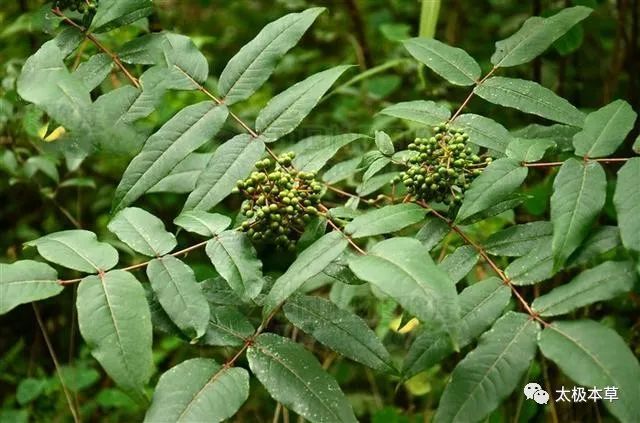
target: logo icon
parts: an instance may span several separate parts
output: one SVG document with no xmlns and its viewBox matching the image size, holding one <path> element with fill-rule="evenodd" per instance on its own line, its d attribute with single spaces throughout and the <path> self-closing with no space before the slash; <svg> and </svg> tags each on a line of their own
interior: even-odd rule
<svg viewBox="0 0 640 423">
<path fill-rule="evenodd" d="M 536 403 L 541 404 L 547 404 L 550 398 L 549 393 L 542 389 L 540 384 L 531 382 L 533 383 L 529 383 L 525 386 L 523 391 L 526 399 L 530 400 L 533 399 Z"/>
</svg>

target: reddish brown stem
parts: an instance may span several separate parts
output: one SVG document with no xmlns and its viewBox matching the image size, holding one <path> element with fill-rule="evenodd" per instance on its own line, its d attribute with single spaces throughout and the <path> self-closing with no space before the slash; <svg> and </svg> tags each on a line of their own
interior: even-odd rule
<svg viewBox="0 0 640 423">
<path fill-rule="evenodd" d="M 88 29 L 76 23 L 76 22 L 65 16 L 59 8 L 55 8 L 51 10 L 55 15 L 61 17 L 65 23 L 77 29 L 81 32 L 85 34 L 86 37 L 96 45 L 96 47 L 109 56 L 115 64 L 136 88 L 141 88 L 139 81 L 129 72 L 121 61 L 117 54 L 112 51 L 105 46 L 92 34 L 88 30 Z"/>
</svg>

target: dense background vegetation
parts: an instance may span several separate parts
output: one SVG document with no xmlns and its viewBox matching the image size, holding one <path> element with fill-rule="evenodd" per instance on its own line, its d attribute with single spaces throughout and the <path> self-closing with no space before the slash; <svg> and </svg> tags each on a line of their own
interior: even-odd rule
<svg viewBox="0 0 640 423">
<path fill-rule="evenodd" d="M 208 59 L 210 75 L 205 85 L 211 89 L 230 58 L 267 23 L 291 12 L 314 6 L 327 7 L 298 45 L 280 61 L 272 77 L 255 95 L 233 108 L 243 121 L 251 121 L 272 97 L 314 73 L 340 64 L 355 64 L 294 132 L 277 143 L 279 153 L 307 136 L 352 133 L 372 134 L 382 128 L 398 146 L 407 144 L 425 128 L 377 113 L 389 104 L 413 100 L 433 100 L 455 110 L 466 97 L 470 88 L 453 86 L 411 58 L 400 41 L 420 34 L 421 2 L 404 0 L 341 0 L 318 2 L 304 0 L 252 1 L 183 1 L 157 0 L 149 18 L 101 36 L 101 41 L 115 51 L 136 35 L 163 30 L 188 35 Z M 46 118 L 33 106 L 19 98 L 15 86 L 24 61 L 52 36 L 43 32 L 48 26 L 42 2 L 23 0 L 3 3 L 0 18 L 0 263 L 38 257 L 34 248 L 24 249 L 24 243 L 57 231 L 78 228 L 89 229 L 118 248 L 123 260 L 133 264 L 144 260 L 108 231 L 112 199 L 123 172 L 143 140 L 115 140 L 76 166 L 72 156 L 57 155 L 55 125 L 45 128 Z M 525 65 L 504 70 L 500 75 L 537 81 L 587 113 L 618 99 L 625 99 L 635 111 L 640 110 L 640 39 L 638 23 L 639 0 L 509 1 L 443 0 L 435 38 L 468 51 L 484 69 L 490 69 L 495 40 L 507 38 L 531 15 L 550 16 L 565 6 L 584 5 L 595 9 L 591 16 L 573 28 L 542 56 Z M 37 306 L 23 305 L 0 317 L 0 421 L 69 421 L 71 417 L 50 352 L 54 352 L 75 407 L 86 421 L 141 421 L 146 410 L 115 386 L 91 355 L 78 332 L 75 302 L 77 284 Z M 359 419 L 377 422 L 422 422 L 433 415 L 452 370 L 469 347 L 405 382 L 363 367 L 324 348 L 280 318 L 269 329 L 303 342 L 338 381 Z M 397 329 L 410 319 L 393 301 L 372 294 L 366 285 L 348 285 L 341 290 L 320 287 L 317 292 L 364 317 L 395 357 L 403 357 L 417 329 Z M 529 196 L 516 209 L 469 226 L 467 231 L 480 241 L 510 224 L 549 219 L 549 203 L 557 167 L 532 168 L 522 191 Z M 637 286 L 630 293 L 572 312 L 572 318 L 589 317 L 617 330 L 635 355 L 640 354 L 640 298 Z M 491 421 L 531 420 L 589 421 L 612 419 L 602 406 L 557 404 L 552 413 L 524 400 L 519 387 L 490 417 Z M 154 371 L 152 386 L 166 370 L 191 357 L 214 357 L 223 363 L 235 350 L 188 344 L 176 337 L 159 332 L 154 335 Z M 141 126 L 151 134 L 180 109 L 206 99 L 199 91 L 169 91 Z M 233 419 L 240 421 L 272 421 L 274 415 L 287 419 L 289 412 L 277 405 L 254 379 L 250 398 Z M 544 120 L 474 98 L 467 107 L 469 112 L 490 116 L 512 131 Z M 148 194 L 135 204 L 170 223 L 183 208 L 184 194 Z M 574 385 L 550 362 L 541 358 L 533 363 L 525 379 L 543 381 L 555 388 Z M 579 264 L 593 266 L 606 260 L 628 258 L 616 236 L 593 248 L 599 254 L 584 253 Z M 579 274 L 577 266 L 551 278 L 547 285 L 522 287 L 522 294 L 532 299 Z M 203 250 L 189 254 L 189 263 L 200 281 L 216 275 Z M 279 275 L 290 263 L 289 258 L 263 251 L 264 275 Z M 616 183 L 610 182 L 598 227 L 616 226 L 616 214 L 612 199 Z M 464 243 L 451 232 L 431 252 L 436 263 Z M 339 151 L 332 163 L 362 156 L 373 143 L 360 140 Z M 72 69 L 99 50 L 87 40 L 67 62 Z M 98 87 L 97 93 L 108 92 L 128 83 L 115 69 Z M 465 278 L 468 284 L 485 279 L 493 270 L 480 260 Z M 203 154 L 240 131 L 230 119 Z M 233 195 L 216 208 L 217 212 L 235 216 L 241 200 Z M 631 157 L 638 123 L 615 156 Z M 339 193 L 329 192 L 323 200 L 328 207 L 345 203 Z M 340 188 L 354 193 L 359 177 L 340 182 Z M 549 135 L 570 145 L 572 136 L 559 130 Z M 177 235 L 181 245 L 190 245 L 197 239 L 183 232 Z M 605 167 L 611 181 L 620 165 L 614 162 Z M 130 70 L 139 77 L 142 67 L 131 65 Z M 504 269 L 509 261 L 503 257 L 497 261 Z"/>
</svg>

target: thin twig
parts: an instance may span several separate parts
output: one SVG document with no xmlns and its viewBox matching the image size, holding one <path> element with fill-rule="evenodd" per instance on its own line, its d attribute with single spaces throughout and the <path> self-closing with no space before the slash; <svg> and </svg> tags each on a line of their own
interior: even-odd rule
<svg viewBox="0 0 640 423">
<path fill-rule="evenodd" d="M 505 285 L 509 286 L 513 294 L 524 309 L 531 317 L 545 326 L 550 325 L 545 321 L 536 313 L 532 310 L 529 304 L 518 291 L 511 281 L 500 268 L 486 252 L 483 247 L 474 241 L 458 226 L 454 222 L 435 210 L 424 201 L 416 201 L 416 203 L 429 210 L 437 217 L 442 220 L 468 244 L 474 248 L 484 260 L 494 271 L 498 275 Z"/>
<path fill-rule="evenodd" d="M 459 107 L 454 114 L 448 121 L 448 123 L 452 123 L 459 116 L 462 111 L 468 104 L 476 92 L 473 89 L 468 95 L 463 102 Z M 484 82 L 494 74 L 499 67 L 494 66 L 484 77 L 475 84 L 475 87 L 481 86 Z"/>
<path fill-rule="evenodd" d="M 73 418 L 76 423 L 80 422 L 80 419 L 74 405 L 61 372 L 61 368 L 54 350 L 45 328 L 44 324 L 41 318 L 38 307 L 34 301 L 32 305 L 36 319 L 41 331 L 56 370 L 57 375 L 61 383 L 63 391 L 65 396 Z"/>
<path fill-rule="evenodd" d="M 121 61 L 117 54 L 112 51 L 104 45 L 92 34 L 88 30 L 88 29 L 78 24 L 74 21 L 66 16 L 58 7 L 51 10 L 55 15 L 60 17 L 67 24 L 75 28 L 86 35 L 86 37 L 96 45 L 96 47 L 109 56 L 115 64 L 136 88 L 140 88 L 141 86 L 138 80 L 129 72 Z"/>
</svg>

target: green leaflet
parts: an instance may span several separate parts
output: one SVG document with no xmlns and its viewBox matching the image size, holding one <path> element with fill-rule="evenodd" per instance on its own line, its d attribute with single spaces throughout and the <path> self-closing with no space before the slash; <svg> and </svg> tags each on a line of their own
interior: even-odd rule
<svg viewBox="0 0 640 423">
<path fill-rule="evenodd" d="M 515 225 L 502 230 L 491 235 L 484 244 L 485 251 L 493 255 L 500 256 L 512 256 L 517 257 L 524 256 L 542 243 L 550 242 L 552 233 L 552 223 L 545 221 L 540 221 L 523 224 Z"/>
<path fill-rule="evenodd" d="M 322 271 L 334 260 L 341 255 L 344 250 L 347 246 L 348 242 L 341 232 L 330 232 L 322 237 L 302 252 L 284 274 L 277 279 L 264 301 L 264 307 L 263 314 L 267 315 L 288 298 L 307 281 Z"/>
<path fill-rule="evenodd" d="M 560 268 L 572 252 L 576 250 L 588 234 L 594 221 L 604 205 L 606 194 L 606 177 L 602 166 L 596 162 L 583 162 L 570 158 L 563 163 L 554 181 L 551 202 L 551 220 L 553 224 L 553 237 L 552 248 L 554 259 L 554 270 Z"/>
<path fill-rule="evenodd" d="M 541 160 L 544 156 L 547 150 L 555 147 L 556 145 L 554 141 L 550 139 L 540 138 L 542 139 L 535 139 L 515 138 L 509 144 L 506 151 L 506 155 L 511 158 L 525 162 L 535 162 Z"/>
<path fill-rule="evenodd" d="M 206 332 L 200 342 L 205 345 L 222 346 L 239 346 L 243 345 L 247 338 L 254 334 L 255 330 L 245 315 L 236 308 L 228 305 L 211 305 L 210 316 Z"/>
<path fill-rule="evenodd" d="M 567 8 L 548 18 L 532 17 L 526 20 L 521 29 L 507 39 L 496 42 L 496 51 L 491 58 L 491 63 L 498 67 L 507 67 L 527 63 L 542 53 L 557 40 L 570 30 L 575 25 L 590 15 L 593 9 L 582 6 Z"/>
<path fill-rule="evenodd" d="M 79 285 L 76 303 L 80 333 L 90 347 L 92 355 L 97 359 L 105 370 L 114 381 L 139 401 L 144 397 L 143 387 L 150 378 L 152 370 L 152 329 L 149 308 L 143 288 L 131 273 L 115 270 L 104 274 L 84 278 Z"/>
<path fill-rule="evenodd" d="M 141 151 L 131 162 L 125 171 L 114 195 L 113 208 L 115 212 L 132 203 L 165 177 L 187 156 L 212 138 L 222 126 L 227 118 L 228 112 L 225 106 L 216 106 L 215 103 L 206 101 L 184 108 L 166 123 L 146 141 Z"/>
<path fill-rule="evenodd" d="M 101 53 L 92 56 L 86 61 L 80 64 L 74 73 L 74 75 L 82 81 L 87 89 L 87 90 L 91 91 L 98 87 L 110 73 L 114 65 L 110 56 L 105 53 Z"/>
<path fill-rule="evenodd" d="M 502 77 L 491 77 L 482 84 L 475 87 L 474 92 L 480 97 L 495 104 L 516 109 L 526 113 L 537 115 L 550 120 L 582 128 L 585 117 L 584 114 L 577 109 L 566 100 L 558 96 L 550 90 L 532 81 Z"/>
<path fill-rule="evenodd" d="M 248 176 L 255 164 L 263 154 L 265 147 L 261 139 L 253 139 L 249 134 L 240 134 L 218 147 L 208 164 L 199 176 L 195 188 L 190 194 L 185 203 L 183 210 L 209 210 L 229 195 L 238 181 Z"/>
<path fill-rule="evenodd" d="M 160 94 L 166 89 L 189 90 L 197 89 L 199 85 L 204 83 L 208 77 L 209 67 L 206 57 L 200 52 L 193 41 L 187 36 L 164 31 L 166 32 L 147 34 L 133 40 L 124 45 L 119 51 L 119 56 L 122 62 L 149 65 L 155 65 L 144 73 L 140 81 L 144 88 L 144 75 L 153 70 L 153 78 L 147 76 L 147 82 L 152 82 L 157 87 L 156 91 Z"/>
<path fill-rule="evenodd" d="M 568 313 L 580 307 L 601 301 L 606 301 L 632 289 L 637 278 L 633 264 L 629 262 L 618 262 L 608 261 L 581 273 L 570 282 L 555 288 L 548 293 L 535 299 L 531 308 L 542 316 L 553 316 Z"/>
<path fill-rule="evenodd" d="M 479 254 L 473 246 L 468 245 L 464 245 L 459 247 L 453 252 L 447 255 L 438 265 L 439 268 L 447 273 L 454 284 L 456 284 L 464 278 L 475 266 L 479 258 Z"/>
<path fill-rule="evenodd" d="M 511 289 L 497 278 L 493 277 L 468 286 L 459 296 L 460 309 L 459 338 L 460 348 L 464 347 L 485 331 L 503 312 L 511 297 Z M 435 365 L 454 352 L 454 351 L 443 330 L 427 325 L 415 339 L 408 351 L 403 364 L 403 377 L 407 379 L 414 375 Z"/>
<path fill-rule="evenodd" d="M 572 143 L 573 136 L 581 129 L 579 128 L 561 124 L 555 124 L 547 126 L 536 124 L 532 124 L 512 132 L 512 136 L 521 138 L 537 140 L 538 139 L 551 139 L 556 143 L 558 152 L 573 152 L 574 149 Z"/>
<path fill-rule="evenodd" d="M 459 309 L 455 287 L 448 275 L 437 267 L 430 257 L 426 248 L 417 240 L 410 238 L 396 237 L 378 243 L 370 250 L 368 255 L 352 257 L 348 265 L 358 278 L 369 282 L 391 297 L 410 313 L 423 322 L 430 322 L 434 321 L 444 326 L 455 342 L 456 328 L 459 317 Z"/>
<path fill-rule="evenodd" d="M 618 224 L 623 245 L 629 249 L 640 251 L 640 191 L 637 186 L 640 180 L 640 158 L 634 156 L 617 172 L 618 178 L 613 200 L 615 205 L 618 218 Z"/>
<path fill-rule="evenodd" d="M 389 135 L 382 131 L 375 131 L 375 142 L 378 149 L 381 153 L 387 156 L 393 155 L 395 151 L 393 143 Z"/>
<path fill-rule="evenodd" d="M 626 101 L 621 100 L 617 100 L 586 116 L 583 129 L 573 136 L 573 144 L 575 148 L 575 155 L 594 158 L 608 156 L 614 153 L 619 146 L 623 143 L 626 137 L 633 128 L 637 115 Z"/>
<path fill-rule="evenodd" d="M 427 250 L 431 250 L 450 232 L 451 228 L 441 219 L 431 215 L 426 217 L 426 222 L 414 237 L 420 241 Z"/>
<path fill-rule="evenodd" d="M 474 85 L 481 75 L 481 71 L 480 67 L 477 63 L 468 53 L 461 49 L 453 47 L 432 38 L 413 38 L 402 42 L 406 50 L 416 59 L 453 84 L 465 86 Z"/>
<path fill-rule="evenodd" d="M 160 219 L 148 212 L 139 208 L 131 207 L 120 210 L 108 224 L 108 229 L 118 237 L 122 241 L 134 250 L 149 257 L 164 255 L 174 249 L 177 244 L 174 235 L 166 231 L 164 224 Z"/>
<path fill-rule="evenodd" d="M 0 263 L 0 315 L 6 313 L 19 305 L 51 297 L 59 294 L 64 288 L 57 281 L 57 272 L 53 268 L 46 264 L 30 260 L 23 260 L 8 264 Z"/>
<path fill-rule="evenodd" d="M 25 100 L 35 104 L 67 129 L 72 131 L 85 129 L 89 127 L 85 112 L 91 108 L 91 100 L 89 92 L 82 80 L 68 71 L 63 60 L 65 55 L 54 39 L 42 45 L 38 51 L 26 60 L 17 83 L 18 94 Z"/>
<path fill-rule="evenodd" d="M 256 120 L 255 128 L 264 142 L 273 142 L 294 130 L 317 104 L 320 99 L 333 84 L 350 66 L 336 66 L 336 67 L 317 73 L 294 85 L 272 98 L 260 112 Z"/>
<path fill-rule="evenodd" d="M 400 173 L 398 172 L 389 172 L 381 174 L 372 177 L 366 181 L 361 183 L 356 189 L 357 194 L 363 197 L 367 196 L 377 191 L 386 185 L 395 177 Z"/>
<path fill-rule="evenodd" d="M 323 12 L 325 8 L 311 8 L 302 12 L 288 14 L 266 25 L 254 39 L 242 47 L 238 53 L 229 61 L 219 77 L 218 90 L 226 104 L 230 105 L 248 98 L 270 77 L 277 63 L 289 50 L 295 46 L 306 31 L 313 23 L 319 14 Z"/>
<path fill-rule="evenodd" d="M 322 176 L 323 181 L 329 184 L 333 184 L 343 180 L 356 173 L 361 162 L 361 158 L 357 157 L 343 162 L 338 163 L 326 171 Z"/>
<path fill-rule="evenodd" d="M 432 101 L 418 100 L 415 101 L 403 102 L 392 105 L 385 108 L 378 113 L 381 114 L 398 118 L 412 121 L 430 126 L 437 125 L 449 119 L 451 115 L 449 109 Z"/>
<path fill-rule="evenodd" d="M 547 238 L 541 240 L 526 254 L 513 261 L 505 270 L 506 275 L 514 285 L 528 285 L 540 282 L 550 278 L 555 272 L 553 268 L 553 258 L 551 246 L 551 239 Z"/>
<path fill-rule="evenodd" d="M 408 226 L 421 222 L 425 217 L 427 211 L 417 204 L 409 203 L 385 206 L 379 209 L 375 209 L 357 217 L 350 222 L 345 228 L 345 232 L 355 238 L 359 238 L 389 233 L 398 231 Z"/>
<path fill-rule="evenodd" d="M 182 212 L 174 221 L 175 224 L 190 232 L 196 233 L 205 237 L 214 237 L 226 229 L 231 225 L 231 218 L 220 214 L 204 212 L 197 210 Z"/>
<path fill-rule="evenodd" d="M 601 226 L 594 231 L 570 257 L 566 266 L 570 268 L 585 265 L 592 261 L 596 258 L 622 245 L 620 235 L 620 230 L 615 226 Z"/>
<path fill-rule="evenodd" d="M 536 339 L 540 329 L 537 323 L 526 314 L 508 312 L 495 323 L 492 328 L 481 337 L 477 347 L 458 363 L 451 375 L 451 379 L 442 396 L 433 422 L 474 422 L 481 421 L 495 409 L 505 397 L 509 395 L 517 386 L 521 377 L 528 368 L 536 353 Z"/>
<path fill-rule="evenodd" d="M 217 271 L 227 282 L 232 289 L 242 298 L 252 299 L 256 297 L 260 292 L 264 283 L 262 272 L 262 264 L 256 256 L 256 252 L 245 234 L 234 230 L 228 230 L 221 233 L 209 241 L 206 246 L 206 252 Z"/>
<path fill-rule="evenodd" d="M 90 26 L 90 31 L 96 33 L 107 32 L 111 30 L 134 22 L 152 13 L 153 9 L 152 0 L 129 0 L 125 2 L 117 0 L 101 0 L 99 6 Z"/>
<path fill-rule="evenodd" d="M 147 110 L 137 109 L 136 103 L 143 95 L 142 91 L 127 85 L 100 96 L 93 104 L 90 110 L 93 122 L 91 129 L 87 133 L 92 147 L 98 151 L 123 155 L 135 155 L 148 136 L 148 130 L 140 128 L 133 123 L 137 120 L 144 117 L 154 109 L 152 104 Z"/>
<path fill-rule="evenodd" d="M 196 183 L 201 173 L 213 157 L 213 153 L 191 153 L 184 159 L 166 176 L 146 192 L 149 193 L 163 192 L 180 193 L 190 193 L 195 189 Z"/>
<path fill-rule="evenodd" d="M 208 303 L 195 277 L 193 270 L 179 259 L 169 255 L 164 257 L 152 260 L 147 267 L 147 275 L 157 299 L 168 316 L 183 333 L 191 339 L 198 339 L 205 333 L 209 319 L 209 308 Z"/>
<path fill-rule="evenodd" d="M 319 170 L 324 167 L 329 160 L 336 154 L 338 150 L 356 140 L 366 137 L 365 135 L 359 134 L 344 134 L 340 135 L 319 135 L 309 137 L 297 142 L 289 149 L 297 154 L 292 163 L 296 169 L 307 172 L 314 172 Z"/>
<path fill-rule="evenodd" d="M 350 404 L 333 377 L 326 373 L 314 356 L 300 345 L 288 339 L 274 334 L 267 333 L 258 336 L 252 346 L 248 348 L 247 355 L 251 370 L 273 398 L 282 404 L 313 423 L 332 422 L 357 422 Z"/>
<path fill-rule="evenodd" d="M 457 221 L 464 221 L 504 200 L 518 188 L 524 181 L 529 170 L 521 165 L 519 161 L 507 158 L 503 158 L 492 162 L 471 184 L 470 188 L 466 191 L 463 203 L 456 218 Z"/>
<path fill-rule="evenodd" d="M 107 271 L 116 265 L 118 261 L 118 253 L 111 245 L 104 243 L 98 241 L 96 235 L 92 232 L 84 230 L 68 230 L 66 231 L 56 232 L 26 243 L 25 245 L 36 247 L 40 255 L 47 260 L 68 268 L 88 273 L 98 273 L 101 271 Z"/>
<path fill-rule="evenodd" d="M 455 119 L 454 126 L 463 130 L 469 134 L 469 142 L 493 150 L 503 153 L 505 152 L 512 139 L 507 129 L 495 121 L 486 117 L 474 114 L 462 114 Z"/>
<path fill-rule="evenodd" d="M 227 368 L 219 365 L 214 360 L 205 358 L 194 358 L 183 362 L 171 368 L 161 376 L 155 389 L 150 407 L 147 411 L 144 421 L 149 423 L 172 422 L 221 422 L 232 417 L 247 399 L 249 394 L 249 375 L 246 370 L 238 367 Z"/>
<path fill-rule="evenodd" d="M 640 366 L 637 359 L 627 346 L 625 340 L 613 330 L 593 321 L 583 320 L 571 322 L 555 322 L 543 331 L 539 340 L 540 349 L 545 356 L 556 363 L 563 373 L 580 385 L 601 389 L 612 386 L 618 388 L 618 400 L 602 402 L 620 422 L 629 423 L 640 421 L 640 409 L 637 402 L 640 397 Z"/>
<path fill-rule="evenodd" d="M 331 349 L 351 359 L 377 370 L 385 372 L 396 372 L 389 354 L 382 343 L 363 319 L 348 311 L 340 309 L 330 301 L 316 297 L 308 296 L 294 296 L 284 304 L 284 312 L 288 320 L 297 327 Z"/>
</svg>

